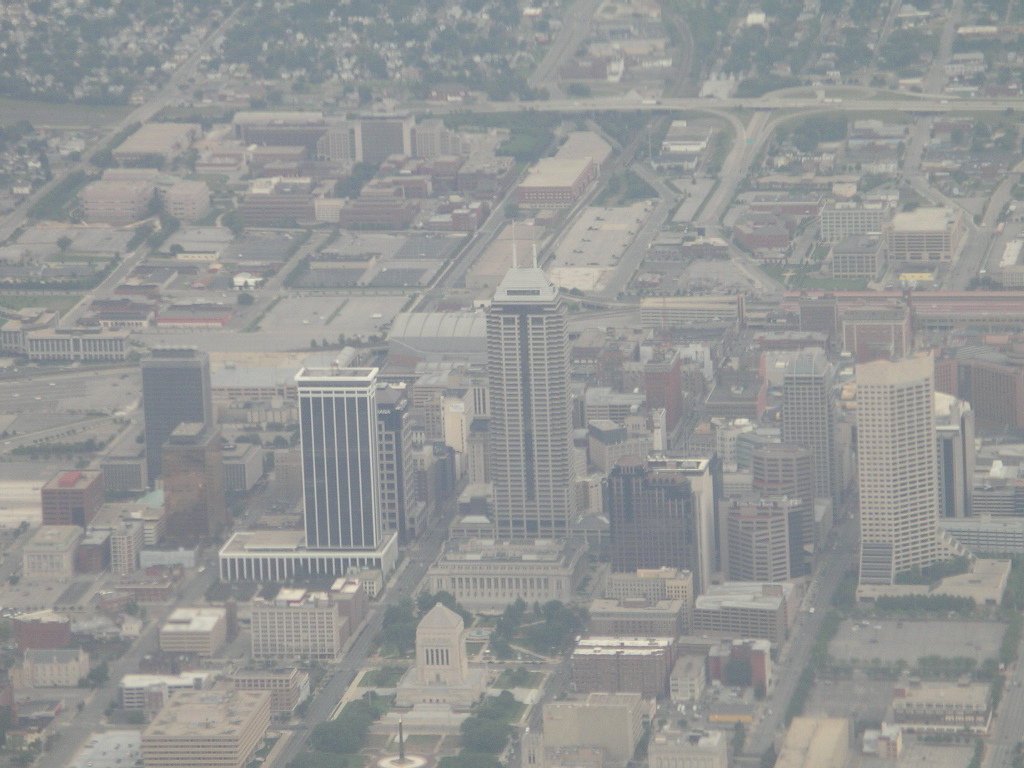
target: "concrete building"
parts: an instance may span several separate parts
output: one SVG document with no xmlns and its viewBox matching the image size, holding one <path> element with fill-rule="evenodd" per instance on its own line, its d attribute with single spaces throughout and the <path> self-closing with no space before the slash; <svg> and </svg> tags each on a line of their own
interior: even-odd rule
<svg viewBox="0 0 1024 768">
<path fill-rule="evenodd" d="M 91 224 L 125 225 L 133 223 L 149 215 L 155 198 L 156 188 L 152 181 L 142 180 L 127 181 L 123 180 L 100 179 L 87 184 L 77 195 L 82 208 L 84 220 Z"/>
<path fill-rule="evenodd" d="M 861 363 L 881 359 L 897 359 L 910 354 L 913 348 L 913 332 L 910 308 L 901 301 L 888 301 L 882 303 L 860 304 L 843 307 L 840 313 L 843 351 L 851 354 L 856 362 Z"/>
<path fill-rule="evenodd" d="M 149 719 L 163 707 L 171 695 L 179 691 L 203 690 L 212 687 L 216 674 L 206 671 L 188 671 L 174 675 L 142 673 L 123 675 L 119 685 L 120 707 L 130 711 L 143 711 Z"/>
<path fill-rule="evenodd" d="M 167 535 L 179 541 L 192 542 L 214 538 L 229 524 L 224 488 L 224 468 L 222 459 L 220 431 L 209 424 L 182 422 L 176 426 L 162 446 L 161 468 L 163 480 Z"/>
<path fill-rule="evenodd" d="M 62 470 L 44 485 L 41 490 L 42 521 L 44 525 L 71 525 L 87 527 L 104 501 L 103 473 L 99 470 Z"/>
<path fill-rule="evenodd" d="M 830 250 L 829 258 L 833 278 L 870 281 L 876 279 L 884 269 L 886 262 L 885 240 L 878 234 L 871 235 L 850 235 L 835 243 Z"/>
<path fill-rule="evenodd" d="M 474 610 L 498 610 L 520 598 L 530 604 L 555 600 L 566 602 L 572 599 L 585 574 L 585 544 L 575 539 L 561 540 L 538 540 L 528 543 L 503 542 L 486 539 L 450 539 L 439 557 L 427 572 L 428 587 L 432 592 L 445 591 L 454 595 L 459 602 Z"/>
<path fill-rule="evenodd" d="M 788 728 L 776 761 L 776 768 L 844 768 L 850 762 L 852 737 L 851 724 L 847 718 L 815 717 L 800 717 L 793 718 Z"/>
<path fill-rule="evenodd" d="M 181 691 L 172 696 L 142 733 L 142 762 L 148 768 L 179 768 L 186 765 L 207 768 L 244 768 L 263 741 L 270 719 L 270 693 L 263 691 L 239 691 L 228 687 L 201 691 Z"/>
<path fill-rule="evenodd" d="M 590 631 L 596 634 L 615 637 L 674 637 L 690 631 L 689 618 L 692 607 L 680 600 L 651 600 L 644 598 L 629 598 L 622 600 L 598 598 L 591 601 L 588 609 L 590 617 Z"/>
<path fill-rule="evenodd" d="M 271 695 L 271 714 L 291 715 L 299 704 L 308 698 L 311 691 L 309 673 L 295 668 L 283 668 L 270 670 L 242 670 L 233 673 L 226 678 L 227 682 L 237 690 L 269 691 Z"/>
<path fill-rule="evenodd" d="M 539 159 L 531 168 L 526 177 L 516 188 L 516 202 L 520 205 L 534 207 L 549 207 L 558 208 L 570 206 L 579 198 L 590 182 L 597 178 L 598 171 L 593 159 L 588 157 L 571 158 L 548 157 Z"/>
<path fill-rule="evenodd" d="M 675 661 L 675 641 L 674 637 L 650 638 L 619 638 L 594 636 L 581 639 L 571 653 L 572 681 L 575 689 L 580 692 L 602 691 L 611 693 L 624 692 L 637 692 L 646 697 L 659 698 L 667 693 L 669 676 Z"/>
<path fill-rule="evenodd" d="M 159 633 L 159 644 L 162 651 L 173 653 L 194 654 L 211 658 L 227 639 L 227 618 L 225 608 L 207 607 L 195 608 L 183 607 L 174 609 L 161 627 Z"/>
<path fill-rule="evenodd" d="M 947 350 L 936 362 L 936 389 L 956 396 L 969 402 L 976 417 L 979 428 L 995 430 L 1024 428 L 1024 338 L 1014 336 L 998 348 L 969 346 Z"/>
<path fill-rule="evenodd" d="M 66 579 L 74 575 L 75 553 L 84 531 L 76 525 L 43 525 L 32 532 L 22 549 L 22 577 L 28 579 L 34 578 L 45 579 Z"/>
<path fill-rule="evenodd" d="M 80 681 L 88 675 L 90 668 L 89 655 L 81 649 L 67 649 L 65 650 L 25 650 L 21 668 L 23 686 L 38 688 L 61 687 L 72 688 L 78 686 Z"/>
<path fill-rule="evenodd" d="M 195 349 L 183 348 L 158 348 L 142 359 L 142 403 L 145 426 L 145 442 L 147 454 L 147 472 L 151 482 L 161 474 L 161 453 L 163 445 L 177 426 L 184 422 L 204 424 L 213 424 L 213 418 L 208 354 Z"/>
<path fill-rule="evenodd" d="M 784 581 L 791 578 L 790 533 L 792 515 L 802 506 L 802 502 L 782 497 L 768 497 L 757 500 L 746 500 L 732 499 L 723 503 L 723 512 L 725 533 L 722 554 L 722 569 L 728 578 L 735 581 L 754 581 L 773 582 Z"/>
<path fill-rule="evenodd" d="M 818 538 L 814 514 L 814 461 L 811 448 L 790 443 L 763 443 L 754 446 L 751 451 L 751 484 L 754 494 L 761 498 L 776 500 L 784 499 L 788 509 L 790 569 L 792 576 L 801 575 L 809 571 L 812 554 Z M 823 457 L 819 463 L 827 463 Z"/>
<path fill-rule="evenodd" d="M 252 654 L 254 659 L 311 659 L 333 661 L 339 657 L 347 640 L 361 626 L 368 610 L 368 598 L 360 583 L 353 580 L 338 579 L 329 591 L 309 591 L 299 588 L 282 588 L 272 600 L 254 599 L 251 604 L 251 624 Z"/>
<path fill-rule="evenodd" d="M 480 698 L 486 686 L 485 670 L 469 667 L 465 643 L 465 631 L 462 617 L 441 603 L 436 603 L 418 623 L 416 631 L 416 663 L 401 679 L 396 688 L 396 705 L 402 707 L 421 705 L 446 705 L 452 709 L 467 710 Z"/>
<path fill-rule="evenodd" d="M 957 252 L 963 228 L 961 216 L 945 208 L 937 207 L 921 207 L 914 210 L 895 214 L 885 229 L 889 258 L 894 261 L 918 263 L 941 263 L 951 261 Z"/>
<path fill-rule="evenodd" d="M 119 576 L 128 576 L 138 569 L 139 563 L 139 555 L 145 542 L 145 524 L 138 520 L 122 519 L 110 527 L 110 564 L 112 573 Z"/>
<path fill-rule="evenodd" d="M 189 123 L 172 123 L 148 122 L 143 124 L 120 144 L 112 150 L 113 158 L 120 163 L 129 163 L 148 160 L 154 156 L 165 162 L 172 159 L 187 149 L 195 139 L 201 135 L 201 125 Z"/>
<path fill-rule="evenodd" d="M 619 766 L 629 762 L 652 720 L 656 711 L 655 702 L 637 693 L 614 693 L 592 692 L 582 698 L 545 702 L 542 713 L 544 750 L 558 751 L 582 746 L 601 749 L 604 766 Z"/>
<path fill-rule="evenodd" d="M 648 747 L 648 768 L 728 768 L 728 736 L 722 731 L 699 731 L 687 732 L 665 729 L 653 734 Z"/>
<path fill-rule="evenodd" d="M 819 216 L 819 241 L 826 243 L 837 243 L 851 236 L 859 236 L 874 233 L 882 233 L 886 224 L 892 215 L 892 209 L 887 205 L 876 203 L 834 202 L 824 205 Z"/>
<path fill-rule="evenodd" d="M 744 301 L 741 293 L 734 296 L 690 296 L 644 297 L 640 301 L 641 325 L 645 328 L 704 327 L 732 327 L 744 320 Z"/>
<path fill-rule="evenodd" d="M 575 511 L 570 410 L 568 341 L 565 310 L 556 288 L 539 267 L 513 267 L 502 280 L 487 311 L 488 377 L 490 398 L 489 469 L 493 485 L 493 516 L 500 538 L 537 539 L 563 536 L 568 532 L 570 517 Z"/>
<path fill-rule="evenodd" d="M 893 584 L 898 574 L 933 564 L 945 555 L 937 530 L 939 494 L 933 383 L 934 368 L 932 356 L 926 353 L 897 362 L 879 361 L 856 365 L 857 399 L 858 460 L 861 537 L 860 582 L 866 584 Z"/>
<path fill-rule="evenodd" d="M 184 180 L 174 184 L 165 191 L 163 198 L 164 208 L 168 215 L 185 222 L 195 222 L 205 217 L 210 212 L 210 191 L 205 182 Z"/>
<path fill-rule="evenodd" d="M 30 361 L 112 362 L 127 360 L 129 350 L 128 343 L 129 331 L 120 329 L 110 330 L 100 327 L 75 327 L 71 328 L 47 328 L 29 331 L 25 335 L 25 351 Z"/>
<path fill-rule="evenodd" d="M 982 736 L 987 735 L 993 714 L 989 684 L 982 683 L 919 682 L 903 683 L 896 686 L 891 707 L 892 718 L 887 717 L 886 721 L 902 727 L 904 731 L 915 733 L 969 733 Z"/>
<path fill-rule="evenodd" d="M 727 582 L 719 585 L 713 585 L 695 601 L 694 614 L 694 632 L 722 633 L 734 637 L 764 638 L 780 646 L 788 634 L 791 609 L 795 610 L 794 586 L 791 582 L 770 584 L 751 582 Z"/>
<path fill-rule="evenodd" d="M 639 569 L 631 573 L 608 573 L 605 580 L 604 597 L 617 600 L 642 598 L 650 600 L 679 600 L 692 607 L 695 595 L 692 571 L 667 567 L 651 569 Z"/>
<path fill-rule="evenodd" d="M 415 497 L 413 462 L 413 420 L 405 385 L 379 387 L 376 394 L 378 441 L 377 439 L 380 511 L 383 530 L 397 533 L 400 542 L 406 542 L 416 537 L 427 523 L 426 505 Z"/>
<path fill-rule="evenodd" d="M 669 694 L 673 704 L 694 704 L 699 701 L 705 690 L 707 677 L 706 664 L 706 657 L 702 655 L 687 653 L 678 656 L 670 674 L 669 683 Z"/>
<path fill-rule="evenodd" d="M 222 446 L 221 457 L 224 473 L 224 490 L 228 493 L 248 493 L 264 475 L 264 457 L 265 453 L 261 446 L 253 444 L 235 444 L 234 448 Z"/>
</svg>

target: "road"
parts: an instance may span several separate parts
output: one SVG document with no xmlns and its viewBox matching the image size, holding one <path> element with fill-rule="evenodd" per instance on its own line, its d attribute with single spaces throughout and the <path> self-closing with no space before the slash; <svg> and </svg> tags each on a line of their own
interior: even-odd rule
<svg viewBox="0 0 1024 768">
<path fill-rule="evenodd" d="M 428 567 L 438 556 L 444 543 L 447 529 L 455 508 L 454 500 L 448 504 L 445 518 L 406 551 L 406 559 L 381 600 L 374 604 L 356 639 L 352 642 L 339 663 L 332 667 L 318 691 L 314 694 L 301 725 L 294 729 L 287 745 L 278 753 L 274 762 L 264 768 L 283 768 L 306 747 L 306 742 L 315 724 L 332 718 L 343 695 L 369 657 L 381 628 L 384 614 L 387 608 L 412 595 L 426 573 Z"/>
<path fill-rule="evenodd" d="M 1011 768 L 1017 745 L 1022 739 L 1024 732 L 1024 663 L 1018 661 L 1006 676 L 1002 698 L 986 746 L 986 753 L 982 764 L 983 768 Z M 1018 647 L 1018 658 L 1024 659 L 1024 637 Z"/>
<path fill-rule="evenodd" d="M 528 84 L 534 88 L 546 88 L 554 98 L 562 95 L 559 79 L 559 71 L 562 66 L 586 39 L 590 29 L 591 22 L 602 0 L 576 0 L 566 11 L 562 20 L 563 24 L 542 59 L 528 80 Z"/>
<path fill-rule="evenodd" d="M 839 525 L 835 547 L 825 555 L 812 581 L 793 632 L 793 636 L 775 667 L 776 686 L 771 694 L 771 712 L 766 708 L 761 719 L 749 729 L 744 752 L 748 755 L 758 757 L 771 745 L 777 732 L 785 727 L 785 714 L 803 669 L 809 664 L 811 649 L 817 637 L 823 617 L 829 610 L 833 593 L 843 577 L 856 562 L 858 526 L 855 518 L 849 517 Z M 814 608 L 814 613 L 809 613 L 808 608 Z"/>
<path fill-rule="evenodd" d="M 940 93 L 947 80 L 945 66 L 951 58 L 956 29 L 960 22 L 963 8 L 963 0 L 954 0 L 946 12 L 942 31 L 937 51 L 933 58 L 923 85 L 924 93 Z"/>
</svg>

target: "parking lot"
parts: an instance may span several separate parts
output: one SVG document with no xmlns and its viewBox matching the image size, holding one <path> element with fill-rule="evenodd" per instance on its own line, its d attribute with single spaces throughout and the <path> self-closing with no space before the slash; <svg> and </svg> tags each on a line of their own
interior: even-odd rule
<svg viewBox="0 0 1024 768">
<path fill-rule="evenodd" d="M 967 656 L 981 660 L 996 656 L 1005 626 L 996 622 L 970 621 L 900 621 L 894 620 L 844 621 L 829 647 L 829 652 L 835 658 L 843 661 L 877 659 L 883 662 L 905 661 L 909 665 L 915 664 L 918 658 L 931 655 L 946 657 Z"/>
</svg>

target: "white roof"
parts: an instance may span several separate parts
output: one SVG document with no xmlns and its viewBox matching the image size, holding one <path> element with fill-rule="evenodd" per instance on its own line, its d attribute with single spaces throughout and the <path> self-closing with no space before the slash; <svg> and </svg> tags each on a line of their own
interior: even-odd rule
<svg viewBox="0 0 1024 768">
<path fill-rule="evenodd" d="M 514 267 L 508 271 L 496 291 L 492 304 L 530 304 L 552 302 L 557 299 L 558 290 L 540 267 Z"/>
<path fill-rule="evenodd" d="M 395 317 L 389 334 L 390 338 L 455 337 L 477 337 L 484 338 L 486 334 L 485 318 L 482 312 L 402 312 Z"/>
</svg>

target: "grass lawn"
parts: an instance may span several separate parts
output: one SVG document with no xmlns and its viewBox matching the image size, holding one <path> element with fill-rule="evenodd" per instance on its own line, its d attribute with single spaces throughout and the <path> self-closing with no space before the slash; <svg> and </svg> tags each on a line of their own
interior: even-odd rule
<svg viewBox="0 0 1024 768">
<path fill-rule="evenodd" d="M 385 667 L 372 669 L 365 672 L 359 682 L 359 686 L 364 687 L 372 687 L 387 688 L 394 687 L 405 672 L 407 668 L 400 666 L 387 666 Z"/>
<path fill-rule="evenodd" d="M 495 681 L 493 687 L 498 688 L 512 688 L 516 687 L 527 688 L 534 688 L 538 687 L 543 677 L 542 673 L 534 671 L 525 670 L 520 668 L 513 670 L 507 669 L 503 671 Z"/>
<path fill-rule="evenodd" d="M 60 293 L 56 294 L 38 293 L 28 293 L 24 292 L 15 294 L 0 294 L 0 306 L 13 310 L 17 310 L 27 307 L 42 307 L 63 312 L 72 308 L 81 300 L 84 294 L 78 293 Z"/>
</svg>

